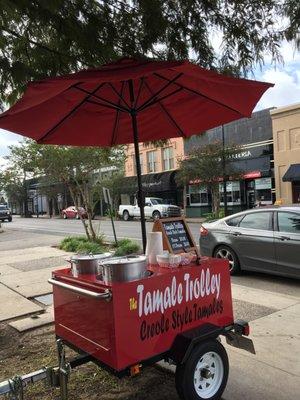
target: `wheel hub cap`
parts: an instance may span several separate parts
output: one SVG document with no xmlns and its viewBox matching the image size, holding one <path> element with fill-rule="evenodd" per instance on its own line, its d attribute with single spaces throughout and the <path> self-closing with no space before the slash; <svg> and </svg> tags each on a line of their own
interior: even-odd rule
<svg viewBox="0 0 300 400">
<path fill-rule="evenodd" d="M 223 379 L 224 374 L 224 370 L 223 363 L 221 357 L 217 353 L 213 352 L 208 352 L 203 355 L 200 359 L 196 365 L 194 375 L 194 387 L 196 392 L 200 397 L 204 399 L 208 399 L 212 397 L 216 394 L 220 387 Z"/>
</svg>

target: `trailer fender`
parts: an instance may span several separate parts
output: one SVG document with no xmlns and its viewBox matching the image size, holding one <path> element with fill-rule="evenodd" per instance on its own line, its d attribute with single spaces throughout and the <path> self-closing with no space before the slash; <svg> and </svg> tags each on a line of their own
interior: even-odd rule
<svg viewBox="0 0 300 400">
<path fill-rule="evenodd" d="M 220 334 L 224 334 L 224 328 L 211 324 L 206 324 L 199 327 L 189 330 L 181 333 L 177 335 L 175 339 L 169 352 L 169 357 L 177 364 L 183 364 L 187 360 L 193 349 L 198 343 L 208 339 L 216 339 Z"/>
</svg>

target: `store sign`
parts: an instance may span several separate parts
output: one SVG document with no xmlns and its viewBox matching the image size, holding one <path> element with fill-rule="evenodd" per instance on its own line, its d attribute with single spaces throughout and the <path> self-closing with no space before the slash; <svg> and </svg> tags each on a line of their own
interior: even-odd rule
<svg viewBox="0 0 300 400">
<path fill-rule="evenodd" d="M 243 177 L 245 179 L 249 179 L 260 178 L 261 176 L 261 172 L 259 171 L 251 171 L 251 172 L 244 174 Z"/>
<path fill-rule="evenodd" d="M 256 179 L 255 182 L 255 188 L 256 190 L 269 189 L 272 187 L 272 183 L 271 178 L 262 178 L 260 179 Z"/>
</svg>

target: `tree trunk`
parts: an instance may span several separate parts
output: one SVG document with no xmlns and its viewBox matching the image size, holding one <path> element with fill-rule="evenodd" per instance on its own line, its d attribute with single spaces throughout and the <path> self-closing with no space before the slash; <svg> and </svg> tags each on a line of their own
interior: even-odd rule
<svg viewBox="0 0 300 400">
<path fill-rule="evenodd" d="M 77 200 L 76 195 L 71 185 L 68 185 L 68 186 L 72 199 L 77 210 L 78 211 L 79 206 Z M 82 223 L 84 227 L 85 232 L 88 239 L 89 240 L 91 240 L 91 238 L 89 230 L 87 225 L 84 219 L 80 217 Z"/>
<path fill-rule="evenodd" d="M 93 241 L 96 241 L 97 236 L 92 223 L 93 213 L 93 204 L 91 204 L 91 198 L 87 184 L 83 184 L 83 186 L 82 186 L 76 181 L 77 186 L 82 196 L 85 205 L 88 218 L 88 226 L 89 234 Z"/>
<path fill-rule="evenodd" d="M 220 197 L 219 188 L 219 184 L 217 183 L 218 184 L 214 184 L 211 186 L 212 204 L 212 210 L 213 214 L 217 217 L 219 216 L 220 206 Z"/>
</svg>

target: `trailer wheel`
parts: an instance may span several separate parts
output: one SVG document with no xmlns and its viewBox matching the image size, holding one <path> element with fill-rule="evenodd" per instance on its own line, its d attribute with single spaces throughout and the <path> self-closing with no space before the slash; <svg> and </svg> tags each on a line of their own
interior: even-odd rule
<svg viewBox="0 0 300 400">
<path fill-rule="evenodd" d="M 186 362 L 177 366 L 175 379 L 176 387 L 179 397 L 183 400 L 215 400 L 220 399 L 227 383 L 229 369 L 228 356 L 223 346 L 216 340 L 208 340 L 195 347 Z"/>
</svg>

